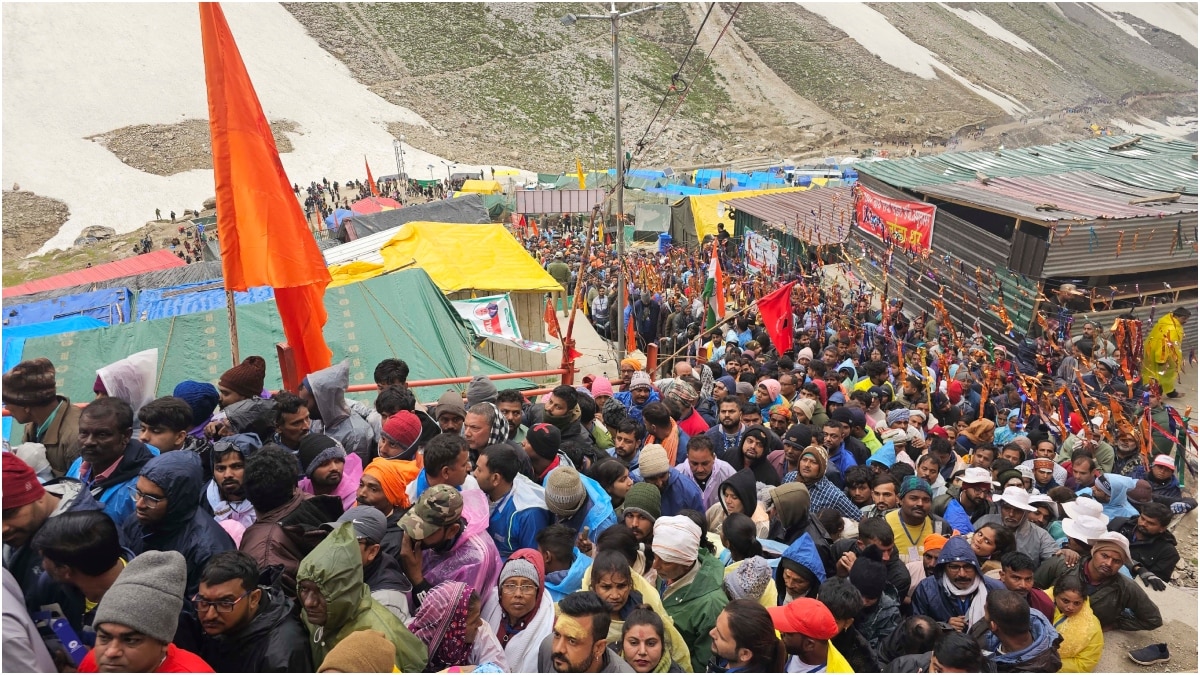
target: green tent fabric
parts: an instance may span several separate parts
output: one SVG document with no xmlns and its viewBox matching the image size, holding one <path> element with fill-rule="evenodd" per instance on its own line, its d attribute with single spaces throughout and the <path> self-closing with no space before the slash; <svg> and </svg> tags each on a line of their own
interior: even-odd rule
<svg viewBox="0 0 1200 675">
<path fill-rule="evenodd" d="M 423 188 L 428 187 L 434 187 L 441 184 L 442 181 L 439 179 L 416 179 L 415 181 L 419 187 Z"/>
<path fill-rule="evenodd" d="M 538 184 L 555 184 L 563 174 L 551 173 L 538 173 Z"/>
<path fill-rule="evenodd" d="M 473 334 L 423 269 L 409 269 L 326 291 L 325 300 L 328 319 L 324 332 L 335 362 L 350 358 L 350 385 L 372 384 L 374 367 L 384 358 L 403 358 L 411 368 L 409 380 L 418 380 L 504 373 L 511 371 L 475 351 Z M 90 401 L 97 369 L 141 350 L 159 348 L 157 396 L 170 395 L 175 385 L 187 378 L 215 383 L 232 364 L 226 310 L 214 311 L 26 340 L 22 358 L 47 357 L 54 361 L 61 383 L 58 390 L 75 401 Z M 240 356 L 261 355 L 268 363 L 266 387 L 273 390 L 282 387 L 274 345 L 285 340 L 274 300 L 237 307 Z M 419 402 L 434 402 L 447 386 L 414 389 Z M 505 380 L 503 388 L 531 388 L 537 385 L 524 379 Z M 374 400 L 371 394 L 351 394 L 361 400 Z M 466 385 L 454 385 L 460 392 Z"/>
<path fill-rule="evenodd" d="M 499 222 L 506 211 L 510 213 L 515 209 L 515 198 L 511 198 L 503 194 L 495 194 L 491 195 L 481 195 L 483 204 L 487 210 L 493 222 Z"/>
</svg>

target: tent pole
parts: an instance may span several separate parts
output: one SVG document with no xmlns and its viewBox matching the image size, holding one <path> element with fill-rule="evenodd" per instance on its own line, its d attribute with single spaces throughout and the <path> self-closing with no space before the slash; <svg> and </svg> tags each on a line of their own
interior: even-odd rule
<svg viewBox="0 0 1200 675">
<path fill-rule="evenodd" d="M 227 286 L 225 290 L 226 298 L 232 360 L 234 367 L 241 362 L 239 353 L 236 312 L 234 294 Z"/>
</svg>

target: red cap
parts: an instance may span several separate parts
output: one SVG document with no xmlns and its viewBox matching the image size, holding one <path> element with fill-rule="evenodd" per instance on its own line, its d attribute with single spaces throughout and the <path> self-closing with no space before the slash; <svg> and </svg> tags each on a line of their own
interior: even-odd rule
<svg viewBox="0 0 1200 675">
<path fill-rule="evenodd" d="M 837 624 L 829 609 L 821 602 L 812 598 L 799 598 L 783 606 L 769 607 L 768 611 L 776 629 L 781 633 L 798 633 L 816 640 L 830 640 L 839 633 Z"/>
<path fill-rule="evenodd" d="M 421 421 L 413 412 L 401 410 L 386 419 L 382 426 L 383 433 L 407 449 L 411 449 L 419 439 L 422 431 Z"/>
<path fill-rule="evenodd" d="M 36 474 L 32 468 L 15 455 L 9 452 L 3 452 L 2 481 L 2 510 L 6 510 L 22 507 L 40 499 L 46 492 L 38 480 Z"/>
<path fill-rule="evenodd" d="M 935 426 L 930 429 L 928 433 L 932 436 L 936 436 L 945 439 L 949 440 L 949 435 L 946 429 L 940 426 Z"/>
</svg>

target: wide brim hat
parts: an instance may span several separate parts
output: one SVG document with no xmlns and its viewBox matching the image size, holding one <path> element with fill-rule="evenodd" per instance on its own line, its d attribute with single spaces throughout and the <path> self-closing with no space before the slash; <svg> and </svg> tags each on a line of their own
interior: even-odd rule
<svg viewBox="0 0 1200 675">
<path fill-rule="evenodd" d="M 1037 507 L 1030 504 L 1030 494 L 1022 488 L 1011 486 L 1004 489 L 1002 495 L 994 497 L 993 501 L 996 503 L 1002 503 L 1027 512 L 1037 512 Z"/>
</svg>

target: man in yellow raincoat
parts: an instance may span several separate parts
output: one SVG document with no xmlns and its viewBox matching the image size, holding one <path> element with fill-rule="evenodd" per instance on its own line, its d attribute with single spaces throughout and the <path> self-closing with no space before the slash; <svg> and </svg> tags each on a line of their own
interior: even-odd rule
<svg viewBox="0 0 1200 675">
<path fill-rule="evenodd" d="M 1183 323 L 1192 315 L 1186 307 L 1181 307 L 1159 319 L 1144 342 L 1144 352 L 1141 375 L 1144 383 L 1154 380 L 1161 385 L 1163 394 L 1171 398 L 1176 398 L 1181 395 L 1175 390 L 1178 370 L 1182 364 Z"/>
</svg>

